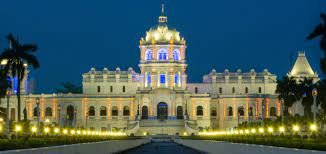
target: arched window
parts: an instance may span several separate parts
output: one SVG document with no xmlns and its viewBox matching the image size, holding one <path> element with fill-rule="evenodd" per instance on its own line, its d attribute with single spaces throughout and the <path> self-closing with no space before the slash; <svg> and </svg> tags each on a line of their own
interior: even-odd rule
<svg viewBox="0 0 326 154">
<path fill-rule="evenodd" d="M 100 109 L 100 116 L 106 116 L 107 114 L 107 110 L 105 106 L 101 106 Z"/>
<path fill-rule="evenodd" d="M 271 107 L 270 110 L 270 116 L 277 116 L 276 113 L 276 108 L 275 107 Z"/>
<path fill-rule="evenodd" d="M 232 107 L 228 107 L 228 116 L 233 116 L 233 108 Z"/>
<path fill-rule="evenodd" d="M 130 111 L 128 106 L 124 106 L 123 109 L 123 116 L 129 116 L 130 115 Z"/>
<path fill-rule="evenodd" d="M 147 86 L 150 87 L 151 85 L 151 73 L 149 71 L 147 74 L 146 81 L 147 79 L 146 83 L 147 81 Z"/>
<path fill-rule="evenodd" d="M 183 119 L 184 118 L 183 115 L 183 107 L 182 106 L 178 106 L 177 109 L 177 119 Z"/>
<path fill-rule="evenodd" d="M 145 60 L 152 60 L 152 50 L 147 50 L 145 54 Z"/>
<path fill-rule="evenodd" d="M 248 87 L 245 88 L 245 93 L 248 94 Z"/>
<path fill-rule="evenodd" d="M 89 109 L 88 113 L 90 117 L 91 116 L 95 116 L 95 107 L 94 106 L 90 106 Z"/>
<path fill-rule="evenodd" d="M 10 113 L 10 120 L 15 121 L 16 119 L 16 114 L 15 110 L 16 112 L 15 108 L 11 108 Z"/>
<path fill-rule="evenodd" d="M 101 89 L 101 87 L 99 86 L 97 86 L 97 92 L 100 93 Z"/>
<path fill-rule="evenodd" d="M 167 60 L 168 58 L 168 54 L 166 49 L 160 49 L 158 52 L 158 60 Z"/>
<path fill-rule="evenodd" d="M 166 82 L 166 74 L 160 74 L 160 82 L 161 84 L 165 84 Z"/>
<path fill-rule="evenodd" d="M 178 51 L 177 49 L 173 51 L 173 60 L 177 61 L 180 60 L 180 54 L 179 49 Z"/>
<path fill-rule="evenodd" d="M 122 92 L 125 93 L 126 89 L 126 87 L 124 85 L 122 88 Z"/>
<path fill-rule="evenodd" d="M 45 116 L 48 117 L 52 117 L 52 108 L 48 107 L 47 107 L 45 111 Z"/>
<path fill-rule="evenodd" d="M 177 73 L 175 73 L 174 78 L 174 82 L 176 86 L 178 85 L 179 81 L 179 74 Z"/>
<path fill-rule="evenodd" d="M 258 93 L 262 93 L 262 88 L 260 86 L 258 89 Z"/>
<path fill-rule="evenodd" d="M 195 92 L 197 95 L 198 91 L 198 87 L 195 87 Z"/>
<path fill-rule="evenodd" d="M 238 108 L 238 116 L 244 116 L 245 111 L 244 113 L 244 106 L 243 108 L 242 106 Z"/>
<path fill-rule="evenodd" d="M 203 116 L 203 107 L 201 106 L 197 106 L 197 113 L 196 111 L 197 115 L 198 116 Z"/>
<path fill-rule="evenodd" d="M 235 91 L 235 87 L 232 88 L 232 92 L 234 95 Z"/>
<path fill-rule="evenodd" d="M 114 106 L 112 108 L 112 116 L 118 116 L 118 107 Z"/>
<path fill-rule="evenodd" d="M 147 106 L 143 106 L 142 109 L 142 119 L 148 119 L 148 107 Z"/>
<path fill-rule="evenodd" d="M 220 87 L 219 89 L 219 93 L 222 94 L 223 93 L 223 89 Z"/>
<path fill-rule="evenodd" d="M 253 107 L 249 107 L 249 116 L 253 116 Z"/>
<path fill-rule="evenodd" d="M 112 94 L 113 90 L 113 86 L 110 86 L 110 91 Z"/>
<path fill-rule="evenodd" d="M 36 117 L 38 116 L 38 108 L 36 106 L 33 110 L 33 116 Z"/>
<path fill-rule="evenodd" d="M 216 107 L 212 107 L 211 110 L 211 116 L 215 116 L 213 117 L 217 116 L 217 112 Z"/>
</svg>

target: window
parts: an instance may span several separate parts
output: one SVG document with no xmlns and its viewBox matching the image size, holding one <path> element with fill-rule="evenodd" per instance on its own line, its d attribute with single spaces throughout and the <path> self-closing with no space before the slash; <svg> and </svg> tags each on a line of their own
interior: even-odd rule
<svg viewBox="0 0 326 154">
<path fill-rule="evenodd" d="M 151 84 L 151 73 L 147 73 L 147 79 L 146 77 L 147 81 L 147 86 L 149 87 Z"/>
<path fill-rule="evenodd" d="M 118 116 L 118 108 L 115 106 L 113 106 L 112 109 L 112 116 Z"/>
<path fill-rule="evenodd" d="M 160 83 L 165 84 L 166 82 L 166 75 L 164 74 L 160 74 Z"/>
<path fill-rule="evenodd" d="M 123 111 L 123 115 L 125 116 L 129 116 L 130 114 L 129 107 L 128 106 L 124 106 Z"/>
<path fill-rule="evenodd" d="M 222 94 L 223 93 L 223 89 L 220 87 L 219 89 L 219 93 Z"/>
<path fill-rule="evenodd" d="M 33 111 L 33 116 L 36 117 L 38 116 L 38 108 L 36 106 Z"/>
<path fill-rule="evenodd" d="M 196 114 L 197 112 L 197 116 L 203 116 L 203 107 L 202 106 L 198 106 L 197 109 L 197 110 Z"/>
<path fill-rule="evenodd" d="M 113 90 L 113 86 L 110 86 L 110 91 L 112 94 Z"/>
<path fill-rule="evenodd" d="M 253 116 L 253 107 L 249 107 L 249 116 Z"/>
<path fill-rule="evenodd" d="M 258 89 L 258 93 L 262 93 L 262 88 L 260 86 Z"/>
<path fill-rule="evenodd" d="M 45 116 L 48 117 L 52 117 L 52 108 L 48 107 L 47 107 L 45 111 Z"/>
<path fill-rule="evenodd" d="M 245 88 L 245 93 L 248 94 L 248 87 Z"/>
<path fill-rule="evenodd" d="M 100 109 L 100 116 L 106 116 L 107 114 L 107 110 L 105 106 L 101 106 Z"/>
<path fill-rule="evenodd" d="M 234 95 L 235 91 L 235 87 L 232 88 L 232 92 Z"/>
<path fill-rule="evenodd" d="M 178 85 L 179 81 L 179 74 L 177 72 L 174 76 L 174 81 L 175 85 Z"/>
<path fill-rule="evenodd" d="M 195 92 L 197 95 L 198 91 L 198 87 L 195 87 Z"/>
<path fill-rule="evenodd" d="M 97 86 L 97 92 L 100 93 L 101 89 L 101 87 L 99 86 Z"/>
<path fill-rule="evenodd" d="M 244 107 L 239 107 L 238 110 L 238 116 L 244 116 Z"/>
<path fill-rule="evenodd" d="M 233 116 L 233 108 L 232 107 L 228 107 L 228 116 Z"/>
<path fill-rule="evenodd" d="M 217 111 L 215 107 L 212 107 L 211 110 L 211 116 L 217 116 Z"/>
<path fill-rule="evenodd" d="M 276 108 L 275 107 L 271 107 L 270 110 L 270 116 L 277 116 L 276 113 Z"/>
<path fill-rule="evenodd" d="M 151 50 L 147 50 L 145 54 L 145 60 L 152 60 L 152 51 Z"/>
<path fill-rule="evenodd" d="M 90 106 L 89 109 L 88 113 L 90 117 L 91 116 L 95 116 L 95 107 L 94 106 Z"/>
<path fill-rule="evenodd" d="M 180 54 L 179 49 L 178 51 L 177 49 L 173 51 L 173 60 L 177 61 L 180 60 Z"/>
<path fill-rule="evenodd" d="M 124 94 L 126 89 L 124 85 L 122 88 L 122 91 Z"/>
<path fill-rule="evenodd" d="M 161 60 L 167 60 L 168 58 L 167 54 L 168 56 L 168 54 L 166 50 L 164 49 L 160 49 L 158 52 L 158 59 Z"/>
</svg>

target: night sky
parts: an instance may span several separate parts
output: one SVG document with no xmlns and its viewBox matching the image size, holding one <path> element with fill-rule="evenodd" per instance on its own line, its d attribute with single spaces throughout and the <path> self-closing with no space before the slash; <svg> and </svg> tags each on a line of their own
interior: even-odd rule
<svg viewBox="0 0 326 154">
<path fill-rule="evenodd" d="M 37 92 L 52 92 L 61 82 L 70 81 L 81 85 L 82 73 L 88 72 L 92 66 L 100 70 L 107 66 L 111 71 L 118 67 L 125 70 L 130 66 L 139 71 L 138 65 L 139 59 L 139 40 L 149 28 L 156 24 L 161 10 L 161 0 L 99 0 L 93 1 L 85 0 L 0 0 L 0 49 L 7 47 L 7 42 L 4 38 L 10 31 L 19 36 L 22 42 L 38 44 L 39 48 L 37 55 L 41 64 L 41 69 L 32 72 L 31 78 L 36 81 Z M 203 74 L 209 73 L 214 67 L 219 73 L 227 68 L 232 72 L 239 68 L 243 71 L 249 71 L 252 67 L 257 71 L 261 71 L 265 68 L 281 77 L 289 71 L 290 65 L 296 58 L 298 50 L 305 50 L 312 67 L 319 72 L 319 60 L 322 54 L 317 41 L 308 41 L 304 39 L 320 21 L 319 14 L 326 11 L 326 0 L 320 0 L 237 0 L 168 0 L 166 9 L 170 27 L 176 28 L 187 41 L 188 78 L 189 82 L 201 82 Z"/>
</svg>

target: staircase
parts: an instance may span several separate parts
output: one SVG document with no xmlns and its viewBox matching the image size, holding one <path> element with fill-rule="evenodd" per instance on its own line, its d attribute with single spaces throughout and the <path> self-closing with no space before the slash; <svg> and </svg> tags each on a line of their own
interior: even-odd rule
<svg viewBox="0 0 326 154">
<path fill-rule="evenodd" d="M 184 120 L 167 120 L 162 122 L 158 120 L 141 120 L 139 123 L 139 128 L 136 134 L 137 135 L 144 135 L 142 134 L 146 132 L 150 135 L 158 134 L 175 135 L 176 133 L 183 134 L 184 131 L 185 133 L 185 124 Z"/>
</svg>

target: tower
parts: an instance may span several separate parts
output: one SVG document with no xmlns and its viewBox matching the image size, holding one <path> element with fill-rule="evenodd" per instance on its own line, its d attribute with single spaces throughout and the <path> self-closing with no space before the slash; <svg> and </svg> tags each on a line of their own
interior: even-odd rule
<svg viewBox="0 0 326 154">
<path fill-rule="evenodd" d="M 175 29 L 168 27 L 168 19 L 164 12 L 164 3 L 162 6 L 162 13 L 159 17 L 158 24 L 146 32 L 146 38 L 141 38 L 139 47 L 140 49 L 140 61 L 139 66 L 141 71 L 140 80 L 140 85 L 141 89 L 149 89 L 164 88 L 184 90 L 186 88 L 186 84 L 187 76 L 185 72 L 187 67 L 185 54 L 186 50 L 186 41 L 180 37 L 180 33 Z"/>
</svg>

